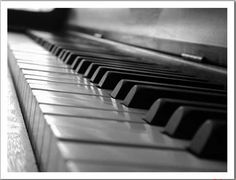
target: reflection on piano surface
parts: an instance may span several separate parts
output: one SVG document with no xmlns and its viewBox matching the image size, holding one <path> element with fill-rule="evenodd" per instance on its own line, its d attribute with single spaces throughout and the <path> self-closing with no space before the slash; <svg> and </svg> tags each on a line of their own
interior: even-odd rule
<svg viewBox="0 0 236 180">
<path fill-rule="evenodd" d="M 9 22 L 10 28 L 8 40 L 9 50 L 9 65 L 31 142 L 39 167 L 40 171 L 91 171 L 116 172 L 149 171 L 153 172 L 168 171 L 194 171 L 198 172 L 207 171 L 227 171 L 227 109 L 226 68 L 227 64 L 226 29 L 226 9 L 109 9 L 105 10 L 85 9 L 67 10 L 65 14 L 69 15 L 62 29 L 58 30 L 58 24 L 54 23 L 56 29 L 49 27 L 50 23 L 46 23 L 45 31 L 33 30 L 29 22 L 25 23 L 28 27 L 15 32 L 16 26 L 12 20 L 17 11 L 9 11 Z M 53 15 L 46 13 L 49 18 L 55 17 L 55 9 Z M 215 33 L 210 32 L 215 27 Z M 62 15 L 63 9 L 59 10 Z"/>
</svg>

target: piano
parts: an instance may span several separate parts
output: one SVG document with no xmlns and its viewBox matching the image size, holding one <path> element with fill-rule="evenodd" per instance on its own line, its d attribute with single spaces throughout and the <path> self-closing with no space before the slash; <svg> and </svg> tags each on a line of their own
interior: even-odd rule
<svg viewBox="0 0 236 180">
<path fill-rule="evenodd" d="M 35 156 L 39 170 L 43 172 L 227 172 L 227 8 L 166 8 L 134 9 L 130 8 L 118 9 L 94 9 L 90 8 L 82 9 L 77 9 L 55 9 L 45 12 L 32 12 L 24 10 L 14 9 L 8 10 L 8 63 L 30 140 Z"/>
</svg>

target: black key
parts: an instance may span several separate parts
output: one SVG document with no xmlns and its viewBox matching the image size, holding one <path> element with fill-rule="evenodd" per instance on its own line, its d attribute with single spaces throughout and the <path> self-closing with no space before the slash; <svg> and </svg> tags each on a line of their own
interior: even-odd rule
<svg viewBox="0 0 236 180">
<path fill-rule="evenodd" d="M 134 85 L 147 85 L 163 87 L 176 88 L 190 89 L 202 91 L 214 92 L 218 93 L 222 93 L 223 94 L 227 92 L 223 90 L 218 90 L 206 88 L 194 87 L 188 86 L 184 86 L 172 84 L 161 83 L 157 83 L 145 81 L 131 80 L 123 79 L 119 81 L 119 82 L 113 90 L 111 94 L 112 97 L 116 99 L 124 99 L 128 93 Z"/>
<path fill-rule="evenodd" d="M 145 70 L 151 72 L 163 72 L 171 74 L 181 74 L 181 73 L 167 69 L 163 68 L 154 68 L 149 66 L 151 65 L 146 65 L 145 67 L 142 65 L 138 64 L 134 64 L 130 62 L 121 62 L 113 61 L 115 62 L 108 61 L 105 61 L 101 62 L 91 63 L 84 74 L 84 77 L 89 78 L 91 78 L 97 69 L 97 68 L 101 66 L 118 67 L 124 67 L 130 69 L 140 69 Z M 184 75 L 182 76 L 190 77 L 192 76 Z"/>
<path fill-rule="evenodd" d="M 111 64 L 115 62 L 110 62 L 109 60 L 97 59 L 85 58 L 87 59 L 84 59 L 78 64 L 76 68 L 76 72 L 80 74 L 86 74 L 86 73 L 89 69 L 91 65 L 95 62 L 99 62 L 103 64 Z M 101 61 L 103 62 L 100 62 Z"/>
<path fill-rule="evenodd" d="M 59 47 L 55 45 L 54 46 L 51 50 L 51 53 L 56 56 L 56 51 L 59 50 Z"/>
<path fill-rule="evenodd" d="M 73 63 L 76 59 L 83 59 L 81 57 L 75 54 L 71 53 L 69 53 L 64 62 L 69 65 L 72 65 Z"/>
<path fill-rule="evenodd" d="M 80 62 L 81 60 L 78 58 L 74 60 L 71 66 L 72 69 L 75 70 Z"/>
<path fill-rule="evenodd" d="M 197 130 L 206 120 L 207 119 L 211 118 L 215 118 L 226 119 L 227 114 L 227 110 L 218 109 L 210 108 L 204 108 L 188 106 L 180 106 L 172 115 L 170 119 L 165 127 L 164 133 L 165 133 L 176 138 L 189 139 L 193 137 Z"/>
<path fill-rule="evenodd" d="M 58 56 L 59 59 L 64 59 L 62 58 L 66 55 L 67 51 L 64 49 L 62 49 L 62 50 Z"/>
<path fill-rule="evenodd" d="M 100 81 L 98 85 L 98 87 L 100 87 L 104 89 L 109 89 L 111 90 L 115 88 L 119 81 L 123 79 L 127 79 L 143 81 L 155 82 L 160 83 L 164 83 L 177 84 L 189 86 L 200 87 L 217 89 L 218 88 L 225 88 L 221 85 L 217 84 L 210 84 L 212 83 L 194 81 L 182 79 L 165 77 L 160 77 L 148 75 L 144 75 L 133 73 L 123 73 L 111 71 L 107 71 L 109 72 L 106 72 Z"/>
<path fill-rule="evenodd" d="M 51 52 L 52 52 L 52 51 L 56 45 L 54 44 L 50 44 L 50 46 L 48 50 Z"/>
<path fill-rule="evenodd" d="M 90 78 L 92 77 L 95 72 L 99 67 L 104 66 L 107 68 L 122 68 L 134 70 L 140 70 L 148 72 L 153 72 L 153 73 L 157 72 L 161 72 L 165 73 L 170 74 L 180 75 L 184 77 L 192 77 L 190 76 L 181 74 L 181 73 L 171 70 L 160 67 L 160 68 L 155 67 L 155 68 L 150 66 L 152 65 L 148 64 L 144 65 L 140 64 L 135 64 L 132 62 L 126 61 L 128 62 L 118 61 L 112 61 L 102 60 L 102 63 L 100 59 L 100 61 L 92 60 L 92 62 L 89 66 L 84 74 L 85 77 Z M 93 81 L 93 79 L 90 80 Z"/>
<path fill-rule="evenodd" d="M 66 49 L 64 54 L 62 54 L 64 55 L 59 58 L 65 63 L 65 60 L 68 59 L 66 58 L 70 56 L 70 52 L 67 50 Z"/>
<path fill-rule="evenodd" d="M 63 49 L 59 47 L 54 51 L 54 53 L 53 54 L 58 57 L 60 57 L 58 56 L 62 53 Z"/>
<path fill-rule="evenodd" d="M 200 157 L 206 158 L 210 158 L 223 160 L 227 160 L 227 124 L 226 120 L 207 120 L 199 129 L 191 142 L 189 149 L 190 151 Z"/>
<path fill-rule="evenodd" d="M 77 73 L 81 74 L 85 74 L 86 72 L 89 68 L 94 62 L 98 62 L 100 65 L 99 64 L 94 72 L 95 74 L 96 72 L 97 71 L 99 67 L 106 65 L 113 67 L 116 66 L 124 67 L 125 66 L 129 66 L 135 68 L 132 66 L 136 66 L 135 65 L 131 63 L 131 64 L 128 62 L 126 62 L 115 60 L 111 62 L 112 61 L 100 59 L 96 59 L 86 58 L 87 59 L 83 59 L 77 67 L 76 70 Z M 93 82 L 93 78 L 91 78 L 92 83 Z"/>
<path fill-rule="evenodd" d="M 85 57 L 81 56 L 77 55 L 79 54 L 75 54 L 68 50 L 69 53 L 67 57 L 65 58 L 64 59 L 64 63 L 69 64 L 67 65 L 71 65 L 76 58 L 81 58 L 81 59 Z"/>
<path fill-rule="evenodd" d="M 178 72 L 175 70 L 170 70 L 169 67 L 164 67 L 163 65 L 159 65 L 155 64 L 156 67 L 154 67 L 153 68 L 153 64 L 145 63 L 141 62 L 137 63 L 137 61 L 133 61 L 131 60 L 135 60 L 130 57 L 123 56 L 125 57 L 121 58 L 114 57 L 116 58 L 114 59 L 110 59 L 107 57 L 103 58 L 102 56 L 96 56 L 98 57 L 80 55 L 72 52 L 70 52 L 70 54 L 67 58 L 66 62 L 68 62 L 68 64 L 72 64 L 74 60 L 76 57 L 80 57 L 89 61 L 91 61 L 90 63 L 94 62 L 98 62 L 104 64 L 112 64 L 121 65 L 122 67 L 126 66 L 124 64 L 132 65 L 134 67 L 138 67 L 141 69 L 152 69 L 154 73 L 155 71 L 153 70 L 159 69 L 160 71 L 163 70 L 163 71 Z M 190 77 L 190 75 L 184 75 L 180 73 L 177 74 L 180 74 L 182 76 Z M 85 52 L 83 53 L 87 53 L 89 52 Z M 122 57 L 122 55 L 118 55 L 120 56 Z M 159 67 L 156 66 L 161 66 Z M 82 55 L 82 52 L 81 53 Z"/>
<path fill-rule="evenodd" d="M 146 70 L 142 70 L 133 68 L 117 67 L 111 67 L 101 66 L 97 68 L 97 69 L 93 75 L 91 79 L 91 82 L 96 83 L 98 83 L 106 72 L 110 71 L 124 73 L 133 73 L 141 75 L 147 75 L 161 77 L 175 78 L 194 81 L 200 82 L 198 81 L 203 81 L 196 78 L 183 76 L 181 75 L 173 74 L 162 72 L 150 72 Z"/>
<path fill-rule="evenodd" d="M 84 74 L 84 78 L 85 77 L 90 79 L 96 70 L 100 65 L 100 64 L 95 63 L 91 63 Z"/>
<path fill-rule="evenodd" d="M 190 105 L 188 106 L 203 107 L 213 108 L 222 109 L 226 110 L 227 106 L 226 105 L 210 103 L 200 102 L 196 101 L 192 101 L 176 99 L 161 98 L 157 100 L 153 103 L 153 104 L 149 110 L 143 118 L 144 120 L 153 125 L 164 126 L 166 125 L 171 116 L 178 107 L 183 106 Z"/>
<path fill-rule="evenodd" d="M 48 42 L 45 44 L 45 49 L 49 51 L 50 51 L 51 47 L 52 47 L 52 43 Z"/>
<path fill-rule="evenodd" d="M 75 72 L 80 74 L 84 74 L 87 69 L 92 62 L 84 59 L 82 59 L 79 63 L 75 70 Z"/>
<path fill-rule="evenodd" d="M 208 92 L 197 91 L 185 89 L 177 88 L 171 88 L 152 86 L 139 85 L 135 85 L 130 91 L 127 95 L 123 102 L 123 104 L 129 107 L 147 109 L 159 98 L 168 98 L 181 99 L 198 101 L 207 102 L 222 103 L 226 103 L 227 99 L 227 95 L 223 94 Z"/>
</svg>

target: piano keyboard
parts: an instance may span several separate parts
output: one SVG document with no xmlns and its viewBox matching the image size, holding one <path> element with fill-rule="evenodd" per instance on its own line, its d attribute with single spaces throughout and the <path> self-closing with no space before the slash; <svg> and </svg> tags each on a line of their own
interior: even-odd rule
<svg viewBox="0 0 236 180">
<path fill-rule="evenodd" d="M 227 94 L 224 86 L 195 76 L 186 74 L 175 69 L 162 64 L 150 64 L 142 62 L 138 58 L 123 54 L 97 42 L 80 37 L 62 36 L 32 31 L 27 34 L 9 33 L 9 65 L 18 95 L 25 121 L 40 170 L 45 171 L 130 172 L 137 171 L 142 172 L 179 171 L 183 172 L 190 171 L 196 172 L 209 171 L 227 171 L 227 108 L 226 104 Z"/>
</svg>

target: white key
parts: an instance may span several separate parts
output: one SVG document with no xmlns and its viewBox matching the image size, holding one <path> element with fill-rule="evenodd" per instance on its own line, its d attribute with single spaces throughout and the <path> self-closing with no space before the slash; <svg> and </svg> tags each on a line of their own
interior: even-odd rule
<svg viewBox="0 0 236 180">
<path fill-rule="evenodd" d="M 50 72 L 63 73 L 74 73 L 74 71 L 70 69 L 65 69 L 53 67 L 49 67 L 36 65 L 30 64 L 18 63 L 18 66 L 22 69 L 28 69 L 42 71 Z"/>
<path fill-rule="evenodd" d="M 39 82 L 35 80 L 28 80 L 27 82 L 29 83 L 31 88 L 33 89 L 44 90 L 60 92 L 64 92 L 78 94 L 84 94 L 94 96 L 99 96 L 110 97 L 110 96 L 107 91 L 102 90 L 98 88 L 92 86 L 82 85 L 81 86 L 77 85 L 68 85 L 64 86 L 59 84 L 54 83 L 40 84 L 36 84 Z"/>
<path fill-rule="evenodd" d="M 218 161 L 200 159 L 189 153 L 184 151 L 165 150 L 161 149 L 143 148 L 137 148 L 121 146 L 114 146 L 85 143 L 81 143 L 60 141 L 58 142 L 54 139 L 53 139 L 51 144 L 58 143 L 59 152 L 55 157 L 49 155 L 50 159 L 49 158 L 47 167 L 54 167 L 54 170 L 57 170 L 59 163 L 58 163 L 60 158 L 64 158 L 66 163 L 66 160 L 68 160 L 85 163 L 94 162 L 102 164 L 112 164 L 117 165 L 131 166 L 133 165 L 145 167 L 149 167 L 152 172 L 154 167 L 156 172 L 163 171 L 199 171 L 226 171 L 226 163 Z M 54 153 L 56 147 L 51 146 L 50 150 L 50 154 Z M 103 171 L 107 171 L 104 168 Z M 99 170 L 102 171 L 102 169 Z"/>
<path fill-rule="evenodd" d="M 75 118 L 55 116 L 45 115 L 44 117 L 46 121 L 50 125 L 54 135 L 59 139 L 76 141 L 89 142 L 96 142 L 112 144 L 139 147 L 163 148 L 166 149 L 180 149 L 184 150 L 188 146 L 189 142 L 181 140 L 177 140 L 165 135 L 160 132 L 160 128 L 143 123 L 121 122 L 114 121 L 94 120 L 83 118 Z"/>
</svg>

